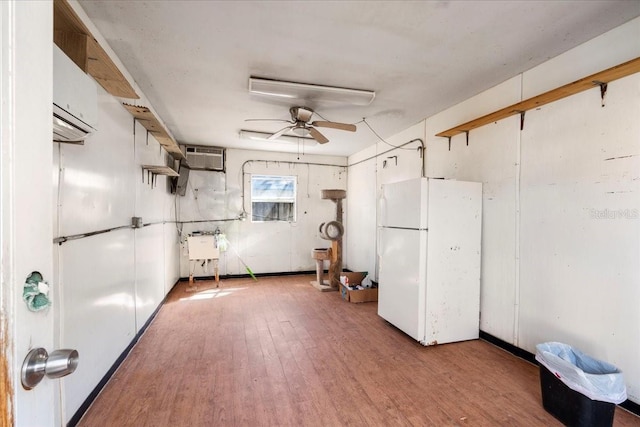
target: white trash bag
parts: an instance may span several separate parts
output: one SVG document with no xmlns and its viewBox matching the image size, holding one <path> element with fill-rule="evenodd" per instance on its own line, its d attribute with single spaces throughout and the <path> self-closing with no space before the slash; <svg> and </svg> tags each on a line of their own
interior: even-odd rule
<svg viewBox="0 0 640 427">
<path fill-rule="evenodd" d="M 372 288 L 372 281 L 368 274 L 366 275 L 362 281 L 361 286 L 364 288 Z"/>
<path fill-rule="evenodd" d="M 585 395 L 590 399 L 617 404 L 622 403 L 627 397 L 625 384 L 621 371 L 613 365 L 606 362 L 597 360 L 566 344 L 555 342 L 549 342 L 536 345 L 536 360 L 544 366 L 571 389 Z"/>
</svg>

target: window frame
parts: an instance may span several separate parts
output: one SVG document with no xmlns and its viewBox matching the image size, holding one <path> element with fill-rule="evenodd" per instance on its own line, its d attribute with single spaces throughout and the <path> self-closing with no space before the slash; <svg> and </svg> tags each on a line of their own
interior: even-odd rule
<svg viewBox="0 0 640 427">
<path fill-rule="evenodd" d="M 261 223 L 284 222 L 293 223 L 297 222 L 297 190 L 298 184 L 296 175 L 283 175 L 261 174 L 251 174 L 250 179 L 250 200 L 251 210 L 250 214 L 252 223 Z M 293 196 L 289 198 L 267 198 L 256 196 L 254 193 L 254 179 L 278 179 L 290 181 L 293 185 Z M 292 203 L 292 219 L 256 219 L 254 215 L 254 203 Z"/>
</svg>

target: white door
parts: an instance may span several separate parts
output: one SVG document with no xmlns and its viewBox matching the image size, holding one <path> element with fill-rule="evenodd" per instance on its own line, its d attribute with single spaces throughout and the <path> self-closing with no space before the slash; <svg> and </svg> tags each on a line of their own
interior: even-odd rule
<svg viewBox="0 0 640 427">
<path fill-rule="evenodd" d="M 44 379 L 35 389 L 28 391 L 21 386 L 20 371 L 23 360 L 31 348 L 43 347 L 48 351 L 53 351 L 55 306 L 44 312 L 30 312 L 22 299 L 23 286 L 28 275 L 34 271 L 39 271 L 52 287 L 51 294 L 55 293 L 57 284 L 52 282 L 53 269 L 52 240 L 52 110 L 52 62 L 53 2 L 29 2 L 10 0 L 0 2 L 0 138 L 2 153 L 0 157 L 0 179 L 1 185 L 0 216 L 1 259 L 0 306 L 8 322 L 0 322 L 2 337 L 0 351 L 0 376 L 10 376 L 12 392 L 3 389 L 0 418 L 0 424 L 23 426 L 53 426 L 62 424 L 56 417 L 56 397 L 58 381 Z"/>
<path fill-rule="evenodd" d="M 422 339 L 424 335 L 424 322 L 423 318 L 424 308 L 424 285 L 426 254 L 425 249 L 427 234 L 426 230 L 412 230 L 381 227 L 379 231 L 379 281 L 378 314 L 383 318 L 416 340 Z"/>
</svg>

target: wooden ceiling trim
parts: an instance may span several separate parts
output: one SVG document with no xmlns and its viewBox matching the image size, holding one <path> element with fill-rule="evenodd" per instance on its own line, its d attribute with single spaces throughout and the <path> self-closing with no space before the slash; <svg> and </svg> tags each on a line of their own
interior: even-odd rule
<svg viewBox="0 0 640 427">
<path fill-rule="evenodd" d="M 450 138 L 456 135 L 468 132 L 474 129 L 499 120 L 521 113 L 584 91 L 636 73 L 640 72 L 640 58 L 634 59 L 597 73 L 591 75 L 536 96 L 504 108 L 481 117 L 436 134 L 436 136 Z"/>
<path fill-rule="evenodd" d="M 109 93 L 115 96 L 133 99 L 140 98 L 119 69 L 96 40 L 66 0 L 54 0 L 54 41 L 82 70 L 90 75 Z"/>
<path fill-rule="evenodd" d="M 54 0 L 54 30 L 57 30 L 65 32 L 78 33 L 88 35 L 91 33 L 66 0 Z"/>
</svg>

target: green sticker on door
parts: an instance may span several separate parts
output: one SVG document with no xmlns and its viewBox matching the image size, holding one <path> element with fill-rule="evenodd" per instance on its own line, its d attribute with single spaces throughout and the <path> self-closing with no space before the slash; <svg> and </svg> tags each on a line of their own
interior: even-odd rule
<svg viewBox="0 0 640 427">
<path fill-rule="evenodd" d="M 23 290 L 23 298 L 29 310 L 35 312 L 44 310 L 51 305 L 48 295 L 49 291 L 49 286 L 43 278 L 40 272 L 34 271 L 27 278 Z"/>
</svg>

